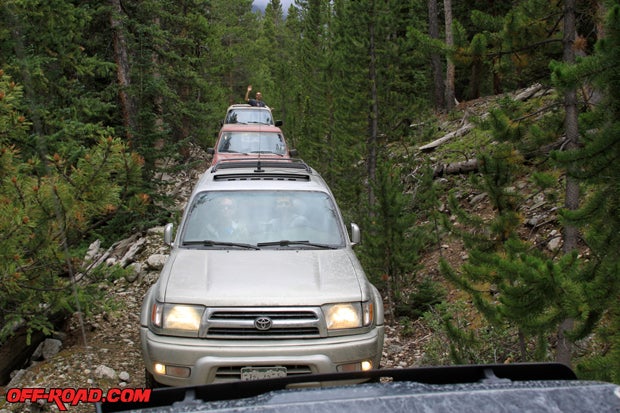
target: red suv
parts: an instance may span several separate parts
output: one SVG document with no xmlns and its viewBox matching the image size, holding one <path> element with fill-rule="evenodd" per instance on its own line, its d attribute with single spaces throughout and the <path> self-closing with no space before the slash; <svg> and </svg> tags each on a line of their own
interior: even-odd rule
<svg viewBox="0 0 620 413">
<path fill-rule="evenodd" d="M 256 124 L 224 124 L 221 129 L 215 147 L 206 149 L 208 153 L 213 155 L 212 164 L 215 164 L 223 159 L 237 159 L 262 157 L 269 158 L 289 158 L 297 156 L 297 151 L 293 149 L 289 149 L 280 128 L 272 125 Z"/>
</svg>

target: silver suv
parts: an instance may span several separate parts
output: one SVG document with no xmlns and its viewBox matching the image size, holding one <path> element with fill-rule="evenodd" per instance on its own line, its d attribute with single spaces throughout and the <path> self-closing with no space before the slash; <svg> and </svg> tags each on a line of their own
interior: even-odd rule
<svg viewBox="0 0 620 413">
<path fill-rule="evenodd" d="M 352 248 L 360 239 L 359 227 L 351 223 L 351 239 L 330 189 L 316 171 L 299 160 L 254 159 L 219 163 L 206 171 L 192 192 L 174 240 L 172 223 L 165 227 L 164 241 L 173 248 L 158 280 L 144 298 L 141 315 L 141 338 L 147 386 L 167 385 L 181 386 L 318 373 L 367 370 L 380 367 L 384 336 L 383 304 L 379 292 L 368 280 Z"/>
</svg>

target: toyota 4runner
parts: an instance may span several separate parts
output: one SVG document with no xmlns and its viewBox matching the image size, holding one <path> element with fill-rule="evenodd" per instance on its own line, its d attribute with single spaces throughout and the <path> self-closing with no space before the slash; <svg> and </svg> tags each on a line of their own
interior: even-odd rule
<svg viewBox="0 0 620 413">
<path fill-rule="evenodd" d="M 368 280 L 352 248 L 360 239 L 360 229 L 352 223 L 350 237 L 331 191 L 317 172 L 299 160 L 255 159 L 231 162 L 223 161 L 207 170 L 195 187 L 174 237 L 172 223 L 166 226 L 163 239 L 172 249 L 158 280 L 146 294 L 141 311 L 141 338 L 147 385 L 181 386 L 254 379 L 379 368 L 384 340 L 383 304 L 379 292 Z"/>
</svg>

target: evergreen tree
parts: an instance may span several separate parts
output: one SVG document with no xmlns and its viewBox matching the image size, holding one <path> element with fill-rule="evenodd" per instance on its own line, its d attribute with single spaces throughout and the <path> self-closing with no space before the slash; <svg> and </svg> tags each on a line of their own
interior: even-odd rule
<svg viewBox="0 0 620 413">
<path fill-rule="evenodd" d="M 573 338 L 583 337 L 594 329 L 605 344 L 606 351 L 590 355 L 578 366 L 578 370 L 588 377 L 620 382 L 620 377 L 617 367 L 620 363 L 620 335 L 617 328 L 620 322 L 619 302 L 620 280 L 620 225 L 619 216 L 620 196 L 619 177 L 620 171 L 617 160 L 620 156 L 620 79 L 616 68 L 619 61 L 620 27 L 620 2 L 612 1 L 607 17 L 604 37 L 597 42 L 595 55 L 577 60 L 577 65 L 553 64 L 554 79 L 559 86 L 570 87 L 580 86 L 584 80 L 590 81 L 603 98 L 593 111 L 582 114 L 580 120 L 580 128 L 582 132 L 582 147 L 564 153 L 555 153 L 555 157 L 563 164 L 574 166 L 568 169 L 572 177 L 586 184 L 590 194 L 581 208 L 576 211 L 564 211 L 563 216 L 567 223 L 583 228 L 585 241 L 593 253 L 580 276 L 584 297 L 583 307 L 588 320 L 573 333 Z"/>
<path fill-rule="evenodd" d="M 182 3 L 172 3 L 153 1 L 124 3 L 124 9 L 129 20 L 127 37 L 132 83 L 127 92 L 140 110 L 131 135 L 135 137 L 134 147 L 146 158 L 148 172 L 152 171 L 157 158 L 182 153 L 187 142 L 191 141 L 207 146 L 208 137 L 215 136 L 221 119 L 227 105 L 223 79 L 225 61 L 220 54 L 226 48 L 220 36 L 220 3 L 201 0 L 189 0 Z"/>
<path fill-rule="evenodd" d="M 407 314 L 406 308 L 408 299 L 407 291 L 416 283 L 415 272 L 418 266 L 419 252 L 428 244 L 428 238 L 424 233 L 423 229 L 415 225 L 416 216 L 413 212 L 413 206 L 416 200 L 404 190 L 402 169 L 388 159 L 383 158 L 379 164 L 375 189 L 377 201 L 371 220 L 368 226 L 366 241 L 362 247 L 363 251 L 362 255 L 371 278 L 372 282 L 379 286 L 387 298 L 390 316 L 395 317 Z M 418 303 L 409 303 L 413 305 Z"/>
<path fill-rule="evenodd" d="M 105 8 L 85 2 L 75 2 L 64 0 L 55 0 L 35 3 L 16 0 L 8 0 L 0 4 L 0 61 L 0 67 L 24 87 L 23 107 L 32 124 L 34 139 L 24 143 L 20 150 L 27 156 L 38 154 L 45 156 L 56 152 L 70 158 L 80 154 L 83 149 L 96 144 L 91 138 L 102 123 L 113 125 L 117 118 L 114 93 L 110 87 L 114 74 L 114 66 L 102 52 L 103 48 L 89 36 L 105 14 Z"/>
<path fill-rule="evenodd" d="M 483 156 L 481 160 L 482 180 L 476 185 L 487 194 L 495 212 L 494 218 L 486 221 L 481 218 L 464 213 L 454 196 L 450 200 L 450 209 L 458 215 L 460 226 L 455 229 L 463 240 L 468 251 L 468 262 L 463 265 L 459 274 L 444 260 L 441 264 L 442 271 L 447 277 L 472 296 L 475 306 L 495 328 L 518 328 L 520 355 L 522 361 L 543 361 L 551 349 L 543 338 L 557 329 L 560 323 L 567 317 L 578 316 L 581 299 L 577 273 L 579 268 L 575 254 L 568 254 L 556 261 L 518 234 L 522 219 L 519 212 L 520 201 L 519 196 L 514 190 L 513 175 L 521 161 L 518 152 L 508 143 L 497 147 L 492 154 Z M 534 346 L 533 350 L 528 350 L 528 346 Z"/>
<path fill-rule="evenodd" d="M 72 295 L 73 283 L 80 269 L 75 266 L 83 254 L 82 244 L 86 236 L 116 215 L 145 208 L 149 197 L 128 190 L 139 185 L 141 159 L 127 150 L 127 146 L 120 140 L 97 130 L 82 138 L 97 142 L 72 159 L 58 153 L 42 158 L 21 153 L 15 146 L 23 141 L 30 123 L 20 111 L 21 87 L 13 82 L 8 75 L 0 71 L 0 174 L 0 187 L 2 194 L 0 205 L 0 307 L 0 342 L 20 328 L 25 328 L 29 335 L 38 331 L 48 334 L 55 329 L 51 317 L 75 311 L 81 305 L 85 311 L 92 307 L 87 295 L 80 294 L 76 297 Z M 76 288 L 83 292 L 84 284 Z"/>
</svg>

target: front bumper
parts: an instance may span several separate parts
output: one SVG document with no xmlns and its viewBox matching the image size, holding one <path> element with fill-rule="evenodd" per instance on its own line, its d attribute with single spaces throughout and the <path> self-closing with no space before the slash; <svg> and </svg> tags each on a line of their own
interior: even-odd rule
<svg viewBox="0 0 620 413">
<path fill-rule="evenodd" d="M 364 334 L 304 340 L 215 340 L 154 335 L 147 327 L 141 327 L 142 352 L 146 368 L 160 384 L 172 386 L 188 386 L 235 380 L 239 379 L 239 372 L 242 367 L 270 367 L 281 366 L 286 367 L 289 374 L 333 373 L 339 371 L 339 366 L 355 364 L 365 360 L 371 361 L 374 368 L 379 368 L 381 359 L 384 336 L 384 326 L 378 326 Z M 189 376 L 184 378 L 154 372 L 154 363 L 189 369 Z"/>
</svg>

